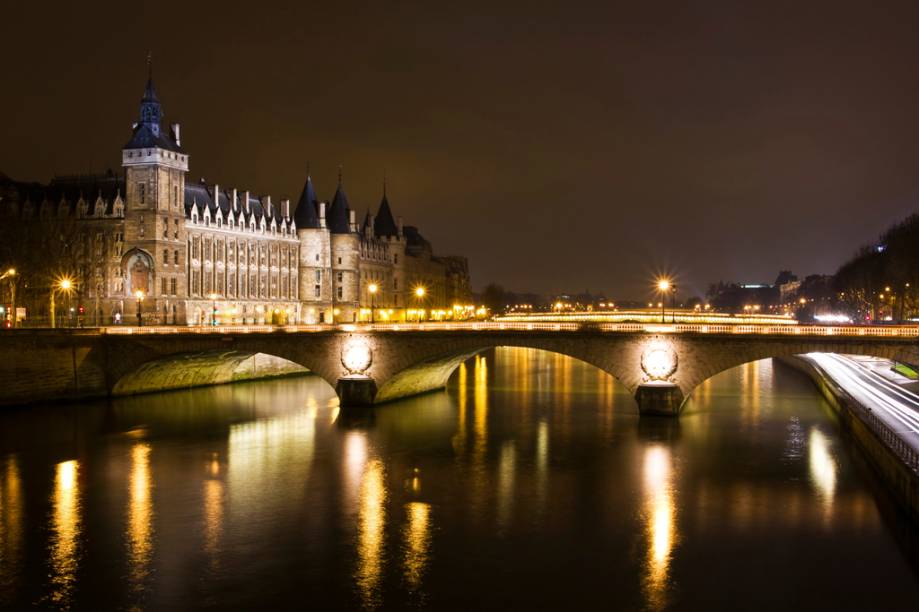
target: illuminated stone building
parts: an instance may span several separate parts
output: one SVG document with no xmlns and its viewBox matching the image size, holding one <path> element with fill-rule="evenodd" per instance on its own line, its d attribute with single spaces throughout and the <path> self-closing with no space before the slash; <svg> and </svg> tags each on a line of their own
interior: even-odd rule
<svg viewBox="0 0 919 612">
<path fill-rule="evenodd" d="M 34 228 L 31 233 L 60 234 L 60 257 L 49 257 L 47 278 L 58 272 L 74 276 L 78 293 L 69 299 L 85 309 L 85 324 L 134 323 L 138 295 L 145 323 L 180 324 L 330 323 L 369 320 L 372 304 L 376 321 L 399 320 L 418 315 L 408 309 L 424 308 L 426 317 L 452 316 L 454 305 L 466 305 L 470 299 L 467 261 L 461 257 L 439 258 L 418 231 L 393 216 L 385 191 L 375 216 L 369 212 L 359 224 L 340 180 L 330 204 L 319 199 L 309 175 L 294 210 L 289 200 L 272 201 L 272 197 L 188 180 L 189 155 L 182 145 L 179 125 L 162 126 L 162 108 L 151 78 L 141 101 L 139 119 L 122 153 L 123 174 L 55 178 L 47 185 L 16 182 L 0 175 L 0 214 L 5 216 L 0 233 L 17 245 L 18 227 Z M 20 303 L 31 309 L 27 317 L 42 317 L 51 280 L 22 292 Z M 0 254 L 16 266 L 17 252 Z M 19 256 L 30 247 L 22 241 Z M 418 286 L 424 287 L 423 297 L 414 292 Z"/>
</svg>

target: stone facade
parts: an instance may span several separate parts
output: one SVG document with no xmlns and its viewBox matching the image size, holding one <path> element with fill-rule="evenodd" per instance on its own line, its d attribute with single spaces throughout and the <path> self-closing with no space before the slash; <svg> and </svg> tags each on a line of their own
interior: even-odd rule
<svg viewBox="0 0 919 612">
<path fill-rule="evenodd" d="M 179 124 L 163 127 L 161 106 L 151 79 L 141 100 L 140 119 L 122 153 L 123 175 L 57 177 L 48 185 L 18 183 L 0 175 L 0 238 L 26 225 L 62 234 L 63 251 L 49 267 L 47 283 L 33 283 L 31 292 L 21 290 L 18 305 L 28 307 L 27 320 L 47 316 L 48 289 L 55 274 L 73 277 L 77 286 L 63 310 L 79 303 L 86 326 L 137 322 L 138 311 L 145 324 L 281 324 L 351 322 L 371 320 L 384 321 L 406 320 L 409 309 L 424 308 L 426 317 L 445 318 L 453 316 L 453 307 L 470 303 L 467 261 L 462 257 L 438 258 L 417 229 L 394 219 L 385 192 L 377 214 L 357 222 L 340 180 L 332 203 L 320 201 L 309 176 L 295 210 L 288 201 L 198 182 L 186 181 L 190 157 L 181 144 Z M 51 221 L 68 224 L 66 232 L 51 227 Z M 417 285 L 425 288 L 423 299 L 414 296 Z M 15 251 L 9 264 L 17 264 Z"/>
</svg>

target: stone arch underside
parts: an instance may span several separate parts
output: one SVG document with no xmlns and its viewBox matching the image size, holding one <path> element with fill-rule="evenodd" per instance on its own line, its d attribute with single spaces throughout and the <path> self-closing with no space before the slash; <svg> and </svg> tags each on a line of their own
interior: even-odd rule
<svg viewBox="0 0 919 612">
<path fill-rule="evenodd" d="M 623 337 L 616 338 L 612 344 L 619 350 L 611 350 L 610 342 L 613 338 L 604 338 L 605 342 L 598 342 L 596 338 L 516 335 L 492 336 L 448 342 L 446 348 L 442 341 L 424 351 L 432 353 L 430 357 L 410 359 L 409 355 L 404 355 L 399 364 L 390 364 L 391 373 L 382 381 L 375 376 L 379 388 L 374 403 L 381 403 L 445 387 L 450 377 L 460 364 L 477 354 L 487 350 L 503 347 L 529 348 L 562 355 L 581 361 L 604 371 L 626 387 L 633 395 L 640 381 L 640 376 L 630 376 L 630 368 L 638 366 L 638 359 L 632 360 L 625 357 L 635 351 L 626 349 L 622 345 L 632 345 Z"/>
<path fill-rule="evenodd" d="M 119 396 L 220 384 L 308 373 L 306 368 L 289 360 L 269 354 L 230 350 L 177 354 L 148 361 L 118 379 L 112 390 L 112 395 Z"/>
<path fill-rule="evenodd" d="M 814 352 L 861 355 L 912 363 L 919 363 L 919 347 L 915 342 L 894 340 L 887 342 L 862 342 L 857 339 L 842 338 L 835 340 L 821 339 L 809 341 L 798 341 L 790 342 L 786 339 L 759 341 L 743 341 L 723 339 L 720 348 L 705 345 L 698 340 L 690 347 L 680 349 L 681 366 L 674 381 L 679 386 L 684 398 L 688 399 L 696 388 L 711 377 L 736 367 L 759 360 L 777 357 L 789 357 Z M 684 355 L 690 354 L 692 358 L 684 363 Z"/>
</svg>

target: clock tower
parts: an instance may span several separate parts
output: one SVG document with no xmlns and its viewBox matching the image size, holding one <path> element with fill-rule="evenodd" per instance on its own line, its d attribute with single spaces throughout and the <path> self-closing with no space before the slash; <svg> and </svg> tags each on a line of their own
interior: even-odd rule
<svg viewBox="0 0 919 612">
<path fill-rule="evenodd" d="M 185 176 L 188 170 L 188 155 L 181 146 L 179 124 L 173 124 L 167 132 L 162 126 L 163 111 L 150 75 L 140 105 L 139 121 L 133 125 L 132 139 L 124 146 L 122 164 L 125 169 L 125 253 L 122 263 L 125 298 L 131 304 L 140 298 L 145 323 L 173 324 L 185 322 L 184 303 L 178 297 L 186 294 L 187 253 L 184 220 L 185 216 L 184 205 Z"/>
</svg>

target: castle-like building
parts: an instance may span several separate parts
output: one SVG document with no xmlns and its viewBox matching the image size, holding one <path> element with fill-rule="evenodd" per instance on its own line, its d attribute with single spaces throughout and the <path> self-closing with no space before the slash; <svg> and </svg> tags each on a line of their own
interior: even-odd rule
<svg viewBox="0 0 919 612">
<path fill-rule="evenodd" d="M 67 220 L 73 234 L 61 238 L 65 271 L 76 276 L 76 294 L 71 303 L 79 303 L 88 325 L 134 322 L 136 301 L 140 295 L 143 323 L 176 324 L 274 324 L 391 321 L 462 316 L 471 298 L 467 262 L 464 257 L 437 257 L 418 230 L 393 217 L 384 183 L 382 200 L 375 216 L 369 212 L 358 222 L 340 181 L 330 204 L 319 199 L 309 175 L 294 210 L 289 200 L 272 201 L 271 197 L 187 180 L 190 156 L 182 145 L 179 125 L 162 126 L 162 107 L 150 77 L 141 100 L 139 120 L 122 152 L 123 175 L 57 177 L 47 185 L 15 182 L 0 175 L 0 214 L 6 214 L 0 234 Z M 49 284 L 33 280 L 33 299 L 27 317 L 42 316 Z"/>
</svg>

